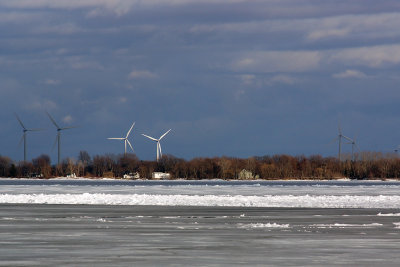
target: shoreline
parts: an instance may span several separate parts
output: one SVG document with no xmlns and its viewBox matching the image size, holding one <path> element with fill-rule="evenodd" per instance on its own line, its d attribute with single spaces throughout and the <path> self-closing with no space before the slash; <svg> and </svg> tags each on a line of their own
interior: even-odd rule
<svg viewBox="0 0 400 267">
<path fill-rule="evenodd" d="M 361 182 L 361 181 L 368 182 L 400 182 L 400 178 L 389 178 L 391 179 L 383 178 L 375 178 L 357 179 L 343 178 L 331 179 L 333 178 L 325 179 L 277 179 L 222 179 L 218 178 L 212 179 L 188 179 L 184 178 L 168 179 L 146 179 L 142 178 L 138 179 L 118 178 L 100 177 L 62 177 L 40 178 L 27 178 L 5 177 L 0 177 L 0 180 L 17 180 L 48 181 L 66 180 L 69 181 L 127 181 L 125 182 L 134 181 L 146 181 L 150 182 L 151 181 L 158 182 L 167 181 L 171 182 L 175 181 L 180 182 L 200 181 L 227 182 L 302 182 L 300 181 L 309 182 L 352 182 L 356 181 Z"/>
</svg>

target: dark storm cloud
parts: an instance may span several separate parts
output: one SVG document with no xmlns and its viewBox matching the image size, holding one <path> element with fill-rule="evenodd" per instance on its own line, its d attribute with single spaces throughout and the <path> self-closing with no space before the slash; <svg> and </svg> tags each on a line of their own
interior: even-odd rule
<svg viewBox="0 0 400 267">
<path fill-rule="evenodd" d="M 183 0 L 167 1 L 155 0 L 141 1 L 107 0 L 56 1 L 44 0 L 4 1 L 0 2 L 0 73 L 3 127 L 0 131 L 3 142 L 0 153 L 20 160 L 21 154 L 17 146 L 19 125 L 11 115 L 14 110 L 31 125 L 49 128 L 46 132 L 31 137 L 30 158 L 42 153 L 55 154 L 51 149 L 55 133 L 43 110 L 49 111 L 61 124 L 82 126 L 63 135 L 63 156 L 76 156 L 80 150 L 88 150 L 90 154 L 119 153 L 123 147 L 109 141 L 105 138 L 125 133 L 133 121 L 137 121 L 132 138 L 139 158 L 153 158 L 154 146 L 141 138 L 140 133 L 158 136 L 171 127 L 173 132 L 164 140 L 165 152 L 184 157 L 223 155 L 246 156 L 276 153 L 305 154 L 335 154 L 336 146 L 326 146 L 335 135 L 339 118 L 348 136 L 359 132 L 359 146 L 364 149 L 388 150 L 397 145 L 396 131 L 400 130 L 397 103 L 400 98 L 400 93 L 397 89 L 400 58 L 400 34 L 397 28 L 400 22 L 400 4 L 396 1 L 227 1 L 211 0 L 201 1 Z M 391 132 L 381 132 L 389 127 Z M 376 138 L 384 134 L 387 138 Z"/>
</svg>

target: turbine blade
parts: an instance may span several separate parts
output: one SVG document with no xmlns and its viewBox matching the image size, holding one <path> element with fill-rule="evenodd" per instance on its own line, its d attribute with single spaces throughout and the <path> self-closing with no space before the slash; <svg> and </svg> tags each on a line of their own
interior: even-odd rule
<svg viewBox="0 0 400 267">
<path fill-rule="evenodd" d="M 18 144 L 18 146 L 22 146 L 21 145 L 24 139 L 24 135 L 25 137 L 26 133 L 24 133 L 21 138 Z"/>
<path fill-rule="evenodd" d="M 41 128 L 36 128 L 34 129 L 26 129 L 26 131 L 42 131 L 46 129 Z"/>
<path fill-rule="evenodd" d="M 52 122 L 56 127 L 57 129 L 61 129 L 60 128 L 55 121 L 47 111 L 46 112 L 46 113 Z"/>
<path fill-rule="evenodd" d="M 150 136 L 143 134 L 142 135 L 154 141 L 158 142 L 158 139 L 156 139 Z"/>
<path fill-rule="evenodd" d="M 22 122 L 19 117 L 16 113 L 14 113 L 18 121 L 24 130 L 26 130 L 26 128 Z"/>
<path fill-rule="evenodd" d="M 112 140 L 110 139 L 115 140 L 125 140 L 125 138 L 106 138 L 108 139 Z"/>
<path fill-rule="evenodd" d="M 134 153 L 134 150 L 129 140 L 127 138 L 126 140 L 128 144 Z"/>
<path fill-rule="evenodd" d="M 172 130 L 170 129 L 162 135 L 159 139 L 160 140 L 165 136 Z"/>
<path fill-rule="evenodd" d="M 68 126 L 70 127 L 65 127 L 59 129 L 61 130 L 72 129 L 73 128 L 77 128 L 80 126 Z"/>
<path fill-rule="evenodd" d="M 350 138 L 344 135 L 341 136 L 346 139 L 350 142 L 352 142 L 354 141 Z"/>
<path fill-rule="evenodd" d="M 135 122 L 134 122 L 128 132 L 126 136 L 127 139 L 131 131 L 135 124 Z"/>
</svg>

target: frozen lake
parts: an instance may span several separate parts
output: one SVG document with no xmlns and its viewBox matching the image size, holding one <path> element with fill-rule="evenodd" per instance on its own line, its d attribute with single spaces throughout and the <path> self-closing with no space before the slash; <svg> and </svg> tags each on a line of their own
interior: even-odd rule
<svg viewBox="0 0 400 267">
<path fill-rule="evenodd" d="M 0 266 L 64 265 L 95 266 L 155 266 L 169 265 L 202 266 L 239 265 L 304 266 L 348 265 L 371 266 L 398 266 L 400 262 L 398 251 L 400 244 L 400 182 L 358 182 L 350 181 L 318 182 L 276 181 L 272 182 L 178 181 L 151 182 L 147 181 L 123 181 L 53 180 L 49 181 L 0 179 Z"/>
<path fill-rule="evenodd" d="M 363 182 L 357 181 L 228 181 L 214 180 L 192 181 L 132 181 L 110 180 L 65 180 L 61 179 L 45 180 L 0 179 L 0 203 L 39 204 L 79 204 L 102 205 L 148 205 L 171 206 L 200 206 L 253 207 L 289 207 L 312 208 L 400 208 L 400 182 L 367 181 Z"/>
</svg>

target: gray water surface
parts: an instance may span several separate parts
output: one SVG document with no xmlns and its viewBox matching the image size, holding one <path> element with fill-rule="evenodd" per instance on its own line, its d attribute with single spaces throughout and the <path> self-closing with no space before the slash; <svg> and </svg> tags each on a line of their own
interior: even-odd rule
<svg viewBox="0 0 400 267">
<path fill-rule="evenodd" d="M 400 210 L 374 209 L 325 209 L 277 208 L 203 207 L 129 206 L 59 205 L 1 204 L 0 209 L 0 266 L 7 266 L 140 266 L 225 266 L 232 265 L 243 266 L 248 265 L 279 266 L 324 266 L 341 265 L 376 266 L 399 266 L 400 262 Z"/>
</svg>

